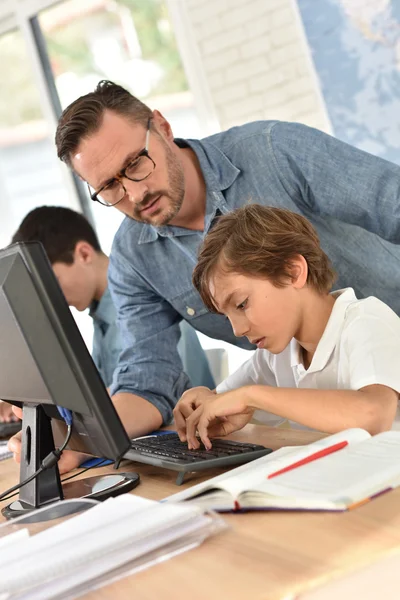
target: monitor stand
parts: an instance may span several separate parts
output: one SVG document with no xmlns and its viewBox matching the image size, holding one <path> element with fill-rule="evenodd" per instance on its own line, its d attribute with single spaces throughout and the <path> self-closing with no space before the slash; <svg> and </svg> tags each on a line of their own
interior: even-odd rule
<svg viewBox="0 0 400 600">
<path fill-rule="evenodd" d="M 8 519 L 17 517 L 64 499 L 77 499 L 81 498 L 101 500 L 127 492 L 134 488 L 139 483 L 139 476 L 135 473 L 120 473 L 89 477 L 62 485 L 58 465 L 54 466 L 44 471 L 30 482 L 20 488 L 19 499 L 12 502 L 1 510 L 2 514 Z M 27 479 L 38 470 L 43 459 L 55 449 L 51 424 L 51 420 L 45 413 L 41 405 L 25 404 L 23 408 L 22 443 L 20 474 L 20 481 Z M 68 514 L 67 506 L 60 503 L 55 505 L 53 511 L 44 511 L 45 519 L 62 517 Z M 70 503 L 72 512 L 76 512 L 80 503 Z M 32 514 L 32 521 L 36 520 Z M 37 520 L 40 520 L 40 512 Z"/>
</svg>

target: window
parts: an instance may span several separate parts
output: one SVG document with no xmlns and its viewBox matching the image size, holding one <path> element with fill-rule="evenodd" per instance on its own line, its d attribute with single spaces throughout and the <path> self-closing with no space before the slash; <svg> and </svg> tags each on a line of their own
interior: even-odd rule
<svg viewBox="0 0 400 600">
<path fill-rule="evenodd" d="M 53 137 L 50 133 L 41 111 L 39 95 L 30 68 L 30 63 L 24 40 L 19 29 L 0 35 L 0 79 L 1 83 L 0 102 L 0 206 L 2 226 L 0 230 L 0 247 L 7 245 L 26 213 L 36 206 L 46 204 L 70 205 L 71 201 L 63 184 L 61 171 L 54 147 Z"/>
<path fill-rule="evenodd" d="M 41 12 L 38 19 L 47 47 L 56 86 L 63 109 L 75 99 L 93 90 L 101 79 L 110 79 L 126 88 L 153 108 L 159 109 L 170 122 L 176 136 L 195 137 L 201 136 L 200 124 L 197 116 L 193 94 L 190 92 L 169 19 L 165 0 L 85 0 L 67 0 Z M 102 246 L 106 254 L 110 251 L 112 240 L 122 217 L 118 211 L 105 209 L 95 204 L 92 209 Z"/>
</svg>

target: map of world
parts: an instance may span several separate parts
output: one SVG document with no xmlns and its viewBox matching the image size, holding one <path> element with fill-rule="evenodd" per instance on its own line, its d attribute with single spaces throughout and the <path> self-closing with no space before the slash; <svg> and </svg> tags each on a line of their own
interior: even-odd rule
<svg viewBox="0 0 400 600">
<path fill-rule="evenodd" d="M 297 0 L 322 93 L 335 137 L 374 154 L 400 164 L 400 0 Z"/>
</svg>

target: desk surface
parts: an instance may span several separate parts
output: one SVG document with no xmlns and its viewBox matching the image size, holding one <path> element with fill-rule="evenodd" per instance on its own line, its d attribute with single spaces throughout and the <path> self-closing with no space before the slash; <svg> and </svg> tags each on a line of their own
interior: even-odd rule
<svg viewBox="0 0 400 600">
<path fill-rule="evenodd" d="M 145 600 L 187 598 L 191 600 L 232 600 L 248 598 L 255 600 L 290 600 L 299 592 L 334 575 L 351 570 L 360 565 L 366 564 L 400 546 L 400 488 L 382 496 L 348 513 L 290 513 L 278 512 L 223 515 L 230 529 L 213 537 L 197 548 L 138 574 L 84 596 L 85 600 L 121 600 L 130 599 Z M 198 482 L 217 472 L 193 476 L 178 489 L 175 483 L 176 473 L 145 465 L 125 463 L 123 470 L 138 471 L 141 476 L 141 483 L 134 493 L 152 499 L 159 499 Z M 322 434 L 312 432 L 276 429 L 249 424 L 245 429 L 231 436 L 234 439 L 259 443 L 277 449 L 283 446 L 305 444 L 320 438 Z M 18 480 L 18 468 L 11 459 L 0 463 L 1 489 L 11 486 Z"/>
</svg>

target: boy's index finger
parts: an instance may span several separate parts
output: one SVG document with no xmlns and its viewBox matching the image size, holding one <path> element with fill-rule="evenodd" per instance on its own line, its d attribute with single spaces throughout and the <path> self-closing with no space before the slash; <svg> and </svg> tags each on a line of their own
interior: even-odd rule
<svg viewBox="0 0 400 600">
<path fill-rule="evenodd" d="M 212 444 L 209 438 L 208 433 L 208 429 L 210 422 L 212 419 L 205 414 L 203 413 L 199 421 L 197 428 L 200 438 L 207 450 L 209 450 L 212 448 Z"/>
</svg>

